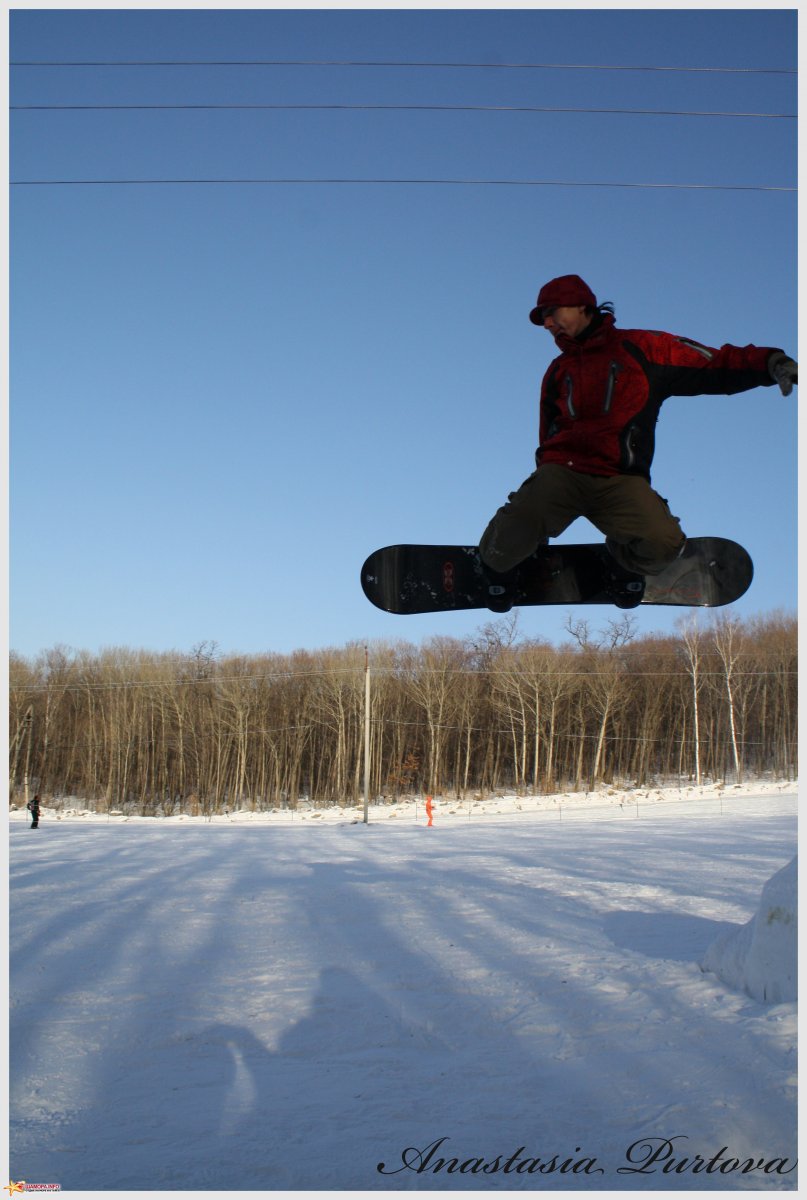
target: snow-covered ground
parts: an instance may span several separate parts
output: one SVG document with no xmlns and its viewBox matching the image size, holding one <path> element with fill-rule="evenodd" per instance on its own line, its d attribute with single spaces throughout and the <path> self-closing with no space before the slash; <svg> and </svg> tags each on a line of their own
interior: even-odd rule
<svg viewBox="0 0 807 1200">
<path fill-rule="evenodd" d="M 738 941 L 759 908 L 764 887 L 796 854 L 796 788 L 774 785 L 708 788 L 435 804 L 434 828 L 427 828 L 423 804 L 372 807 L 368 825 L 356 809 L 155 820 L 44 812 L 39 831 L 19 811 L 10 815 L 11 963 L 11 1180 L 60 1184 L 64 1191 L 272 1191 L 793 1190 L 796 1186 L 796 1004 L 760 1002 L 746 992 Z M 778 883 L 777 909 L 793 898 L 790 871 Z M 711 967 L 734 964 L 729 983 L 699 965 L 712 953 Z"/>
<path fill-rule="evenodd" d="M 751 798 L 796 795 L 797 784 L 785 782 L 757 781 L 752 784 L 739 785 L 716 782 L 675 786 L 624 787 L 601 785 L 595 790 L 531 796 L 508 794 L 462 799 L 433 797 L 433 810 L 440 823 L 458 817 L 472 822 L 481 818 L 553 816 L 560 820 L 578 817 L 648 816 L 653 812 L 672 813 L 674 806 L 682 807 L 690 815 L 712 816 L 723 813 L 731 804 Z M 99 813 L 89 810 L 76 800 L 60 798 L 58 810 L 43 808 L 43 820 L 74 820 L 112 824 L 130 821 L 214 825 L 255 824 L 286 825 L 310 822 L 343 825 L 347 819 L 364 821 L 364 805 L 316 807 L 305 800 L 298 801 L 297 808 L 264 812 L 243 809 L 225 812 L 209 817 L 181 814 L 148 818 L 128 815 L 119 810 Z M 373 823 L 381 821 L 419 822 L 425 819 L 424 796 L 416 799 L 370 803 L 369 818 Z M 11 821 L 27 820 L 26 813 L 12 808 Z"/>
</svg>

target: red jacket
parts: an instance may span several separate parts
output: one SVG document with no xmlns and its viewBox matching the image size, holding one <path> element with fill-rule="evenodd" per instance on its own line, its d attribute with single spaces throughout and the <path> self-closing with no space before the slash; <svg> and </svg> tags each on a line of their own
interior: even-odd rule
<svg viewBox="0 0 807 1200">
<path fill-rule="evenodd" d="M 593 475 L 639 474 L 649 479 L 655 444 L 655 428 L 662 402 L 671 395 L 730 394 L 774 383 L 766 364 L 776 348 L 724 346 L 716 350 L 687 339 L 663 332 L 618 329 L 611 314 L 605 313 L 580 339 L 557 338 L 562 353 L 550 364 L 542 384 L 540 411 L 540 444 L 535 456 L 537 464 L 557 463 Z"/>
</svg>

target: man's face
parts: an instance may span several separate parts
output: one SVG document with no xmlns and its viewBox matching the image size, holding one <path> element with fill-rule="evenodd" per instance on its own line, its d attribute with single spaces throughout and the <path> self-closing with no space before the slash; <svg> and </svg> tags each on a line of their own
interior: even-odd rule
<svg viewBox="0 0 807 1200">
<path fill-rule="evenodd" d="M 575 338 L 590 324 L 591 318 L 586 312 L 585 306 L 560 306 L 543 310 L 543 321 L 545 329 L 554 337 L 561 333 L 570 338 Z"/>
</svg>

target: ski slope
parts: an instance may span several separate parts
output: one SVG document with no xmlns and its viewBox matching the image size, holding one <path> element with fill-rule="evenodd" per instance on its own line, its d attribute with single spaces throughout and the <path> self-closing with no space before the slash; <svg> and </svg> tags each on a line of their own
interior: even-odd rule
<svg viewBox="0 0 807 1200">
<path fill-rule="evenodd" d="M 242 814 L 215 821 L 44 815 L 36 832 L 20 811 L 10 818 L 11 960 L 11 1089 L 10 1180 L 60 1184 L 63 1191 L 525 1191 L 792 1190 L 796 1188 L 796 1003 L 763 1003 L 746 993 L 737 941 L 759 906 L 763 887 L 796 853 L 796 785 L 753 788 L 552 799 L 531 805 L 512 796 L 478 807 L 438 802 L 430 829 L 421 805 L 373 809 L 367 825 L 355 810 L 273 817 Z M 732 946 L 730 983 L 700 965 L 711 949 L 713 968 L 722 962 L 715 946 Z"/>
</svg>

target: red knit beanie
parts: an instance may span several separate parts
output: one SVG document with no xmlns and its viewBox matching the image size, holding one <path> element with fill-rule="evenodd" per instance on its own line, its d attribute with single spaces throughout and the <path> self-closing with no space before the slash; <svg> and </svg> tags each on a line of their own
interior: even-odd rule
<svg viewBox="0 0 807 1200">
<path fill-rule="evenodd" d="M 537 325 L 543 325 L 543 310 L 549 308 L 581 305 L 596 308 L 597 304 L 596 297 L 588 285 L 577 275 L 566 275 L 551 280 L 542 287 L 537 298 L 536 307 L 530 311 L 530 321 Z"/>
</svg>

